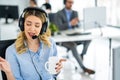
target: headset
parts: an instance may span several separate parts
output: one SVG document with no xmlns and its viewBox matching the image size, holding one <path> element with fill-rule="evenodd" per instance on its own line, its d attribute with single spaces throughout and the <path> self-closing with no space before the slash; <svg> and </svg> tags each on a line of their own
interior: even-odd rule
<svg viewBox="0 0 120 80">
<path fill-rule="evenodd" d="M 43 10 L 39 8 L 35 7 L 28 7 L 24 9 L 22 14 L 21 15 L 19 19 L 19 27 L 21 31 L 24 31 L 24 23 L 25 19 L 24 16 L 27 11 L 34 10 L 32 11 L 36 10 L 34 11 L 39 11 L 45 14 L 46 18 L 46 20 L 42 25 L 41 32 L 40 30 L 40 35 L 41 35 L 46 32 L 48 25 L 48 17 L 47 13 Z M 34 37 L 34 36 L 33 35 L 33 37 Z"/>
</svg>

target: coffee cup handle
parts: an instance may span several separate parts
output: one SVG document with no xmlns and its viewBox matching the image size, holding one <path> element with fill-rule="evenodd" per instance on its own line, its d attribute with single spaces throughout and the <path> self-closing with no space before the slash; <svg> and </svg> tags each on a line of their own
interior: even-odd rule
<svg viewBox="0 0 120 80">
<path fill-rule="evenodd" d="M 48 60 L 45 64 L 45 68 L 48 72 L 49 70 L 49 68 L 47 67 L 49 63 Z"/>
</svg>

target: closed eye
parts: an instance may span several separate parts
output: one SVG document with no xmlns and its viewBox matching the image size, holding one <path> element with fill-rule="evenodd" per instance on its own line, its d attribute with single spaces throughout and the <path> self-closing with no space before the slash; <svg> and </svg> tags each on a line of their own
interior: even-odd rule
<svg viewBox="0 0 120 80">
<path fill-rule="evenodd" d="M 26 21 L 26 25 L 29 26 L 33 25 L 32 24 L 31 21 Z"/>
<path fill-rule="evenodd" d="M 35 23 L 35 27 L 38 28 L 40 27 L 40 23 Z"/>
<path fill-rule="evenodd" d="M 35 25 L 36 28 L 39 28 L 41 26 L 39 25 Z"/>
<path fill-rule="evenodd" d="M 28 23 L 25 25 L 30 26 L 31 26 L 31 23 Z"/>
</svg>

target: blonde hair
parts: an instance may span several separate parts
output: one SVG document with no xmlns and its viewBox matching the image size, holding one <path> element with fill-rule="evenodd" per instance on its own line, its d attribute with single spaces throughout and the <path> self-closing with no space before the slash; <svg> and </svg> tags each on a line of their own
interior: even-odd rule
<svg viewBox="0 0 120 80">
<path fill-rule="evenodd" d="M 20 53 L 24 53 L 27 49 L 27 48 L 24 42 L 27 38 L 26 39 L 25 32 L 23 31 L 21 31 L 20 34 L 19 34 L 17 39 L 15 43 L 15 46 L 17 53 L 22 54 Z M 43 24 L 46 20 L 46 18 L 45 13 L 40 12 L 40 11 L 31 10 L 24 13 L 26 14 L 24 16 L 25 20 L 28 16 L 32 15 L 36 16 L 40 18 Z M 50 44 L 49 38 L 51 35 L 51 33 L 49 29 L 47 28 L 46 32 L 43 34 L 38 36 L 39 41 L 41 41 L 46 45 L 50 47 L 51 43 Z"/>
</svg>

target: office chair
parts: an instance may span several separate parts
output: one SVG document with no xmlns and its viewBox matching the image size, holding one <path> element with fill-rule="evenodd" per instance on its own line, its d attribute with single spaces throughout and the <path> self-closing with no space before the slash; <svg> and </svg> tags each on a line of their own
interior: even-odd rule
<svg viewBox="0 0 120 80">
<path fill-rule="evenodd" d="M 51 23 L 55 23 L 55 18 L 54 20 L 55 16 L 56 13 L 49 13 L 48 16 L 50 24 Z"/>
<path fill-rule="evenodd" d="M 8 46 L 9 46 L 13 43 L 14 43 L 16 39 L 13 39 L 9 40 L 0 40 L 0 57 L 5 58 L 5 52 Z M 1 70 L 3 80 L 7 80 L 7 78 L 4 72 L 2 71 Z"/>
</svg>

